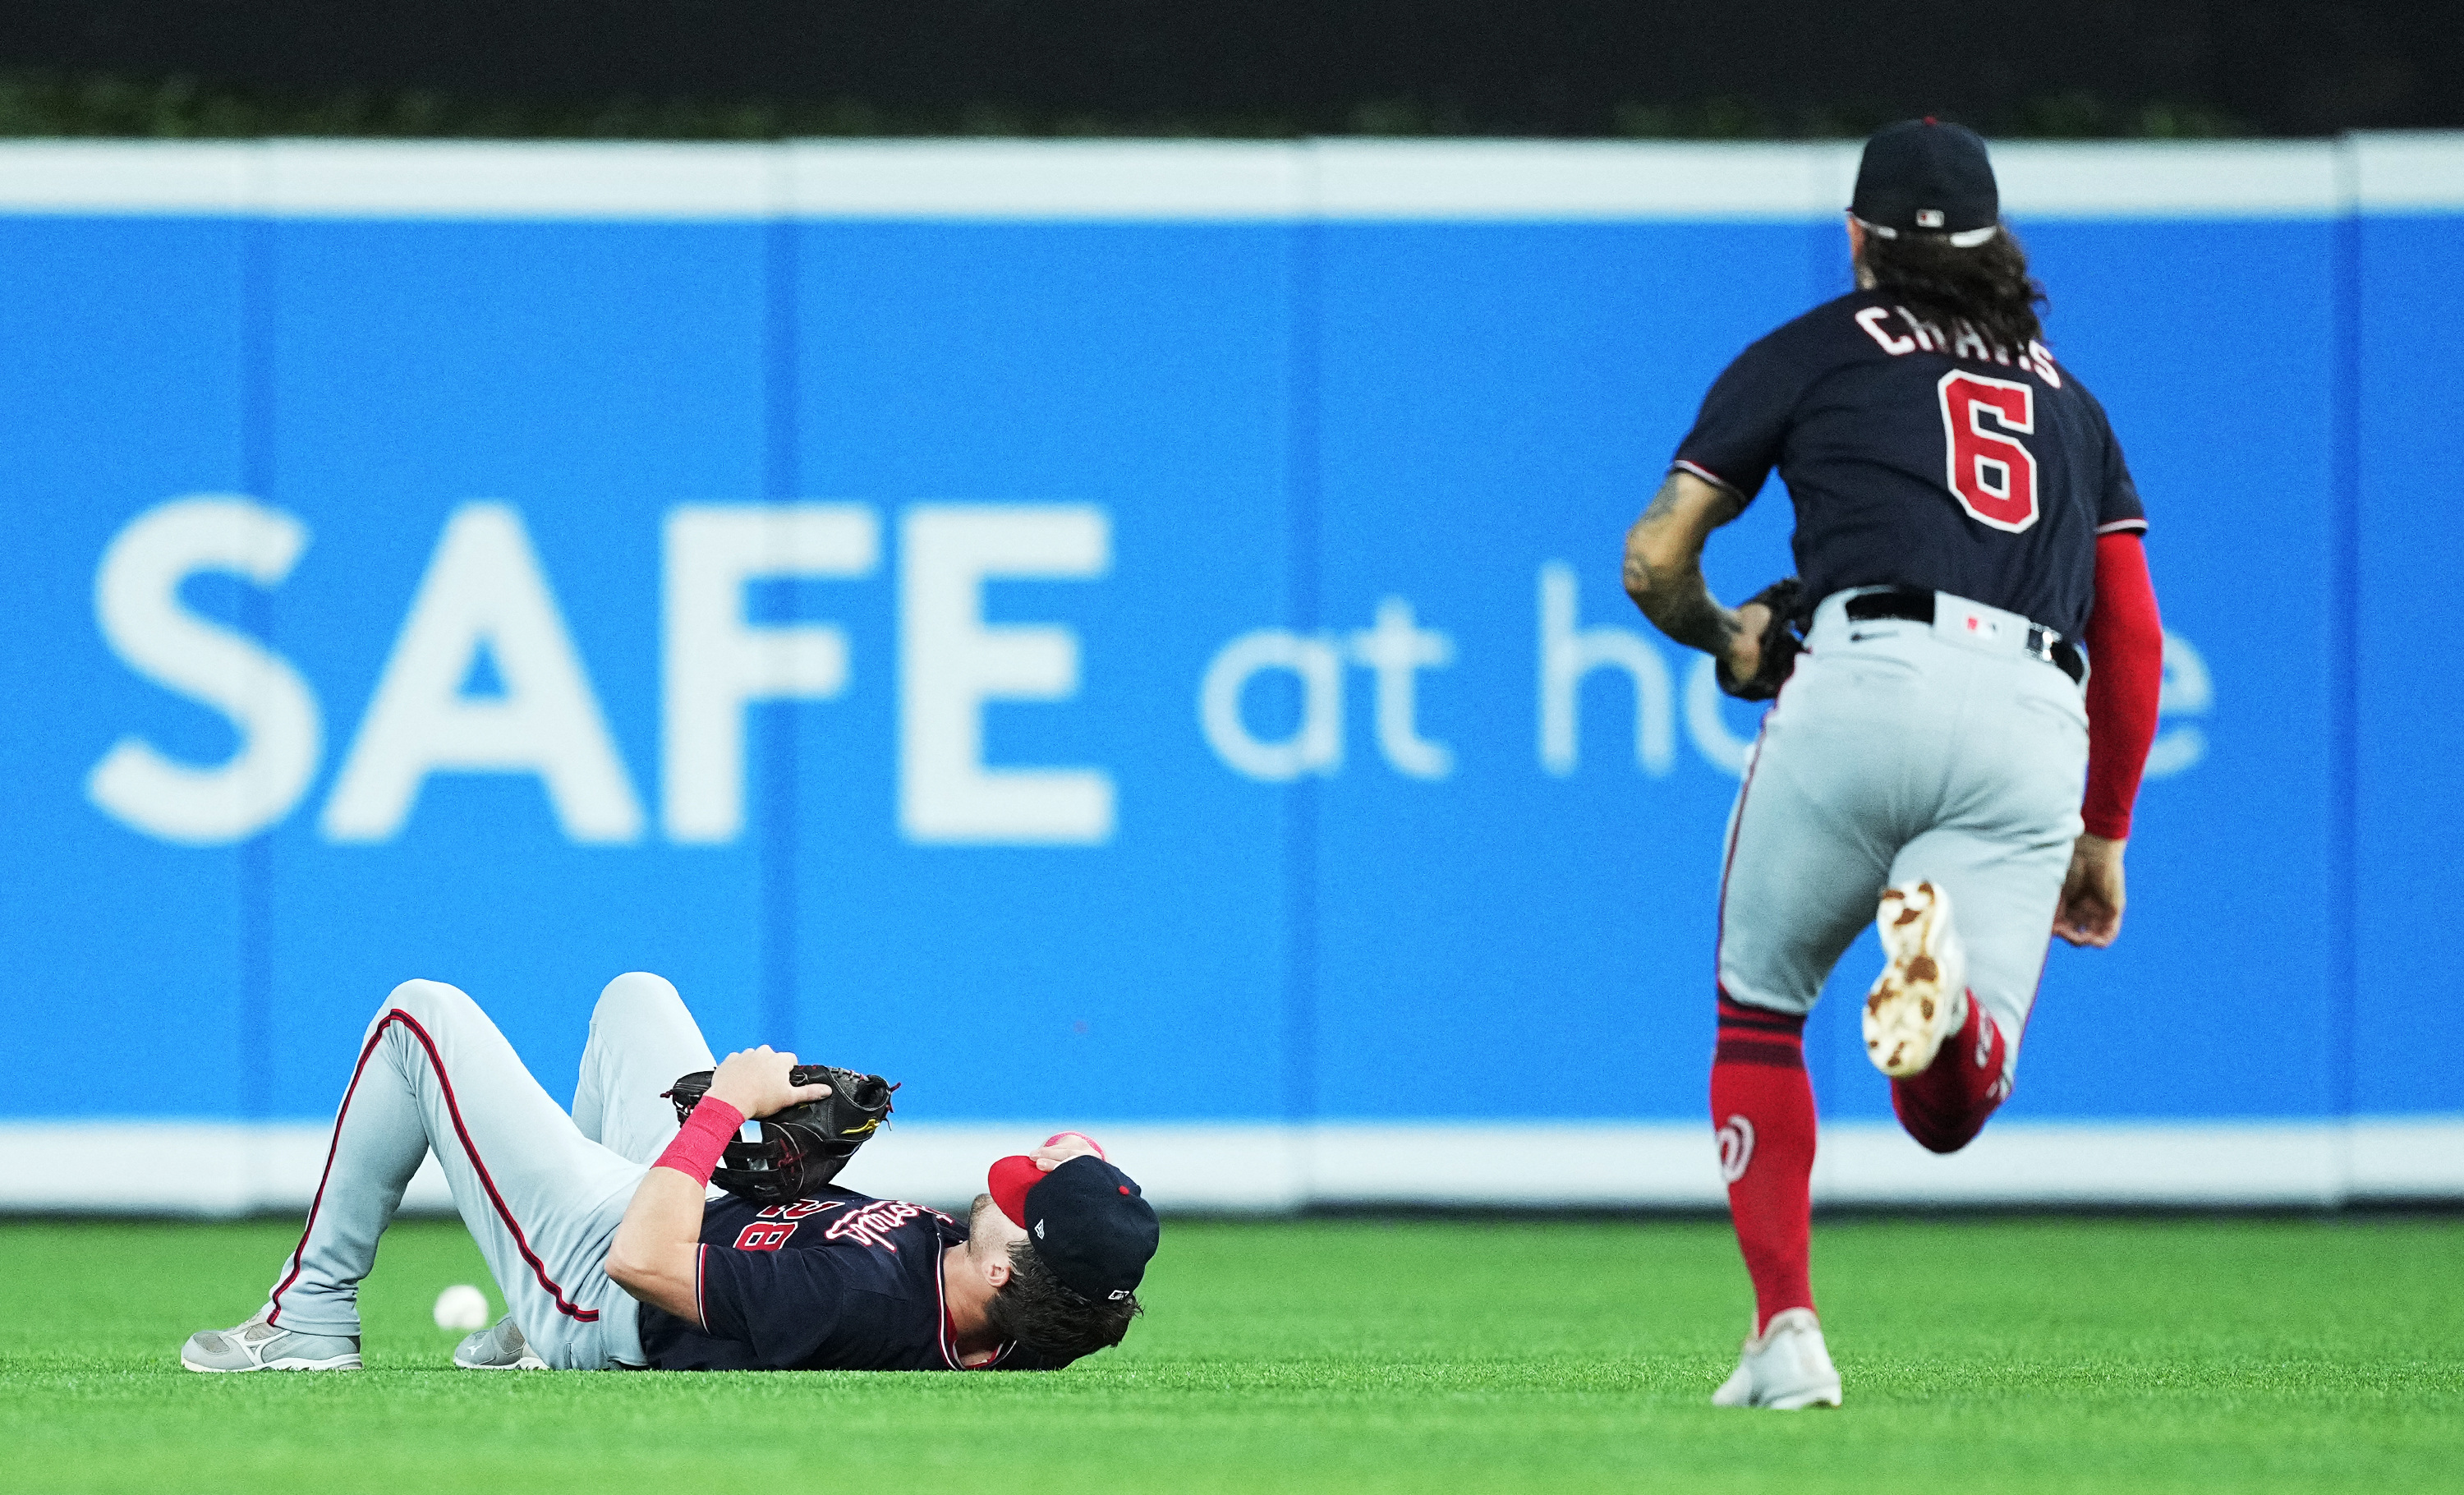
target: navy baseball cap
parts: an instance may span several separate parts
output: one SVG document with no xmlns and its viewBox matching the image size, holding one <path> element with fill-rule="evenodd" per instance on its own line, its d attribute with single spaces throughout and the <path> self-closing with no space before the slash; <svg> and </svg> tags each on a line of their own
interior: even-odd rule
<svg viewBox="0 0 2464 1495">
<path fill-rule="evenodd" d="M 1970 129 L 1929 118 L 1890 124 L 1871 137 L 1864 146 L 1849 212 L 1885 239 L 1907 233 L 1943 233 L 1954 247 L 1971 248 L 1992 238 L 1999 222 L 1998 187 L 1984 141 Z"/>
<path fill-rule="evenodd" d="M 1135 1290 L 1159 1242 L 1158 1219 L 1134 1181 L 1101 1156 L 1082 1154 L 1045 1173 L 1026 1156 L 1004 1157 L 994 1164 L 988 1178 L 989 1192 L 1003 1214 L 1028 1233 L 1037 1253 L 1065 1286 L 1090 1301 L 1118 1301 Z"/>
</svg>

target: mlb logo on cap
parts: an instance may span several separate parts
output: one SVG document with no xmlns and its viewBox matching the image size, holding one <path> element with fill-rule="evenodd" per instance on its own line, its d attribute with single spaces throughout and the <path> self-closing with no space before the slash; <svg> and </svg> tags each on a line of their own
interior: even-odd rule
<svg viewBox="0 0 2464 1495">
<path fill-rule="evenodd" d="M 1971 248 L 1990 240 L 1998 230 L 1998 188 L 1984 141 L 1969 129 L 1929 119 L 1894 124 L 1876 133 L 1864 146 L 1849 211 L 1874 234 L 1888 239 L 1914 232 L 1944 235 L 1954 248 Z"/>
</svg>

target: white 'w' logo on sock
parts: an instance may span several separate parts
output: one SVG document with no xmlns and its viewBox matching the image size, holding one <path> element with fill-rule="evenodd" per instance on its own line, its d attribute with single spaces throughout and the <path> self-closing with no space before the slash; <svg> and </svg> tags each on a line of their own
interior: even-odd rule
<svg viewBox="0 0 2464 1495">
<path fill-rule="evenodd" d="M 1744 1176 L 1750 1163 L 1755 1144 L 1755 1131 L 1749 1120 L 1742 1114 L 1732 1114 L 1717 1131 L 1720 1169 L 1725 1182 L 1734 1183 Z"/>
</svg>

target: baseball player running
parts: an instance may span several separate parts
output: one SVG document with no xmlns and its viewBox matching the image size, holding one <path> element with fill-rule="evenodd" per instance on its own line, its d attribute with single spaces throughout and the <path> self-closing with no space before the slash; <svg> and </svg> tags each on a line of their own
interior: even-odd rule
<svg viewBox="0 0 2464 1495">
<path fill-rule="evenodd" d="M 1666 635 L 1712 654 L 1731 693 L 1777 700 L 1766 717 L 1728 824 L 1717 934 L 1718 1030 L 1709 1098 L 1734 1224 L 1757 1297 L 1753 1329 L 1716 1405 L 1788 1408 L 1838 1403 L 1842 1393 L 1815 1311 L 1808 1264 L 1815 1113 L 1800 1032 L 1826 977 L 1867 918 L 1878 920 L 1886 965 L 1865 999 L 1862 1035 L 1906 1132 L 1938 1154 L 1966 1146 L 2012 1089 L 2017 1052 L 2052 933 L 2079 945 L 2109 946 L 2123 915 L 2123 844 L 2156 715 L 2163 637 L 2142 545 L 2144 509 L 2101 407 L 2040 342 L 2040 292 L 2007 224 L 1984 143 L 1968 129 L 1927 120 L 1888 126 L 1865 145 L 1846 226 L 1858 286 L 1749 346 L 1714 384 L 1660 492 L 1626 538 L 1628 593 Z M 1776 466 L 1794 504 L 1797 574 L 1732 611 L 1712 599 L 1699 565 L 1707 535 L 1739 515 Z"/>
<path fill-rule="evenodd" d="M 638 972 L 610 981 L 594 1009 L 571 1116 L 543 1092 L 489 1018 L 458 988 L 422 979 L 397 986 L 375 1016 L 337 1116 L 329 1157 L 299 1243 L 280 1268 L 263 1308 L 238 1328 L 195 1333 L 180 1358 L 190 1371 L 346 1370 L 362 1365 L 357 1292 L 412 1175 L 432 1149 L 511 1311 L 502 1323 L 466 1338 L 453 1356 L 463 1368 L 969 1370 L 1053 1369 L 1120 1341 L 1140 1307 L 1134 1293 L 1158 1241 L 1156 1219 L 1135 1185 L 1077 1132 L 998 1163 L 965 1223 L 925 1207 L 825 1186 L 768 1206 L 711 1192 L 713 1173 L 746 1121 L 827 1098 L 827 1087 L 793 1083 L 794 1056 L 761 1047 L 729 1056 L 682 1125 L 665 1094 L 690 1072 L 713 1070 L 712 1054 L 673 985 Z"/>
</svg>

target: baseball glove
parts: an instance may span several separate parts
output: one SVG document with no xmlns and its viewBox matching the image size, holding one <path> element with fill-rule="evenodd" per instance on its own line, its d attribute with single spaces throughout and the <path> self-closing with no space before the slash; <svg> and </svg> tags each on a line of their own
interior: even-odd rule
<svg viewBox="0 0 2464 1495">
<path fill-rule="evenodd" d="M 880 1077 L 825 1066 L 795 1066 L 789 1072 L 791 1085 L 826 1084 L 831 1093 L 820 1100 L 802 1103 L 760 1120 L 759 1143 L 737 1138 L 727 1145 L 713 1177 L 721 1187 L 742 1198 L 766 1206 L 807 1197 L 835 1178 L 856 1149 L 885 1123 L 892 1109 L 891 1095 L 897 1086 Z M 703 1070 L 682 1076 L 665 1096 L 673 1102 L 681 1123 L 707 1093 L 715 1071 Z"/>
<path fill-rule="evenodd" d="M 1740 699 L 1760 701 L 1773 698 L 1787 679 L 1804 644 L 1795 616 L 1803 593 L 1799 580 L 1790 576 L 1772 583 L 1740 605 L 1764 605 L 1771 612 L 1761 635 L 1758 668 L 1752 676 L 1741 681 L 1734 676 L 1725 656 L 1715 660 L 1716 677 L 1722 692 Z"/>
</svg>

